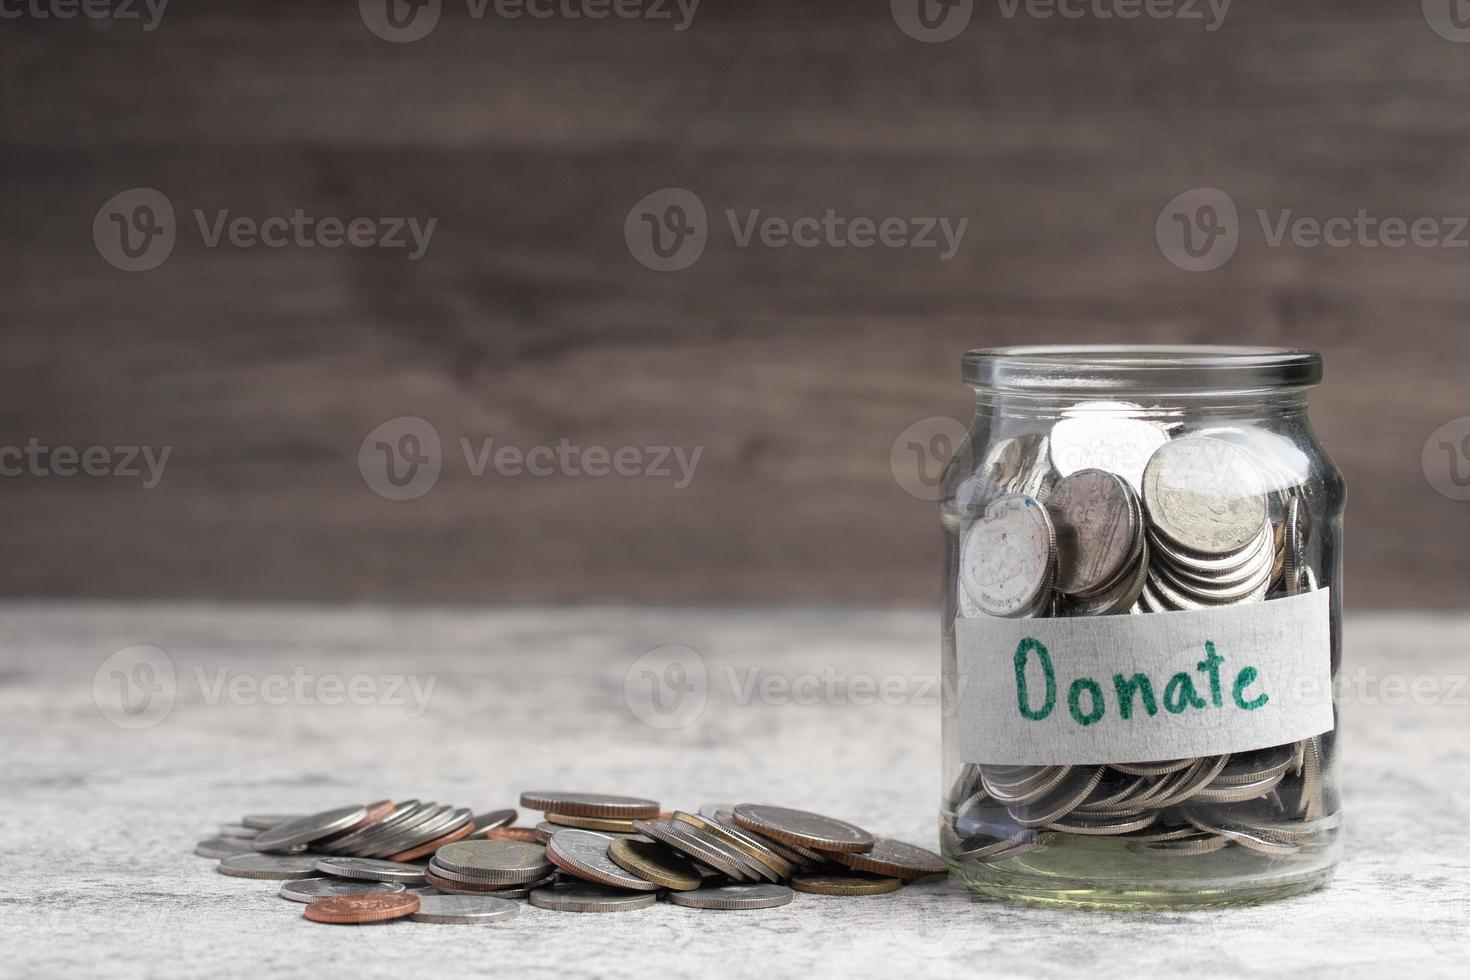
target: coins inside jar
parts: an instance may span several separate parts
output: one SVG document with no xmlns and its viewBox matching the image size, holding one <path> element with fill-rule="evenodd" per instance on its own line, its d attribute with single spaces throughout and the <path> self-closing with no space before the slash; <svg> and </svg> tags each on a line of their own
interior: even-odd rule
<svg viewBox="0 0 1470 980">
<path fill-rule="evenodd" d="M 955 604 L 961 618 L 1159 614 L 1259 602 L 1304 594 L 1320 587 L 1311 552 L 1311 486 L 1289 480 L 1302 466 L 1255 458 L 1252 448 L 1280 443 L 1259 433 L 1217 426 L 1204 435 L 1126 414 L 1148 410 L 1123 403 L 1083 403 L 1031 441 L 1049 446 L 1049 458 L 1030 462 L 1050 472 L 1025 478 L 1052 487 L 1044 501 L 1030 501 L 1047 515 L 1052 536 L 1024 524 L 1025 498 L 999 496 L 960 527 Z M 945 852 L 959 862 L 997 863 L 1070 841 L 1115 839 L 1133 853 L 1162 861 L 1248 851 L 1263 858 L 1284 859 L 1330 834 L 1337 818 L 1336 794 L 1326 785 L 1323 738 L 1218 756 L 1084 766 L 964 765 L 946 798 Z M 1018 465 L 1024 454 L 1008 447 L 1002 458 Z"/>
</svg>

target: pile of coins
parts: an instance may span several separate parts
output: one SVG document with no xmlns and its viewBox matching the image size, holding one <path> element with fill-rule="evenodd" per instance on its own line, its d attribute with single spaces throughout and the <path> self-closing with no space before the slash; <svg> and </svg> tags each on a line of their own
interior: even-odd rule
<svg viewBox="0 0 1470 980">
<path fill-rule="evenodd" d="M 1132 416 L 1140 406 L 1097 401 L 1066 411 L 1046 435 L 1029 434 L 997 442 L 959 493 L 961 530 L 955 603 L 961 617 L 994 616 L 1012 618 L 1146 614 L 1263 601 L 1317 590 L 1317 578 L 1308 562 L 1310 518 L 1303 477 L 1250 450 L 1253 433 L 1233 428 L 1175 434 L 1170 424 Z M 1174 856 L 1199 855 L 1234 847 L 1278 858 L 1296 853 L 1339 824 L 1337 809 L 1323 778 L 1327 735 L 1292 744 L 1231 755 L 1133 764 L 1056 766 L 965 765 L 946 799 L 946 851 L 961 861 L 996 862 L 1040 848 L 1064 836 L 1119 839 L 1135 852 Z"/>
<path fill-rule="evenodd" d="M 346 806 L 306 816 L 255 814 L 221 828 L 220 836 L 198 843 L 195 853 L 220 860 L 218 871 L 231 876 L 281 880 L 280 897 L 307 904 L 305 918 L 322 923 L 361 924 L 399 919 L 443 923 L 489 923 L 514 916 L 520 897 L 541 908 L 578 912 L 615 912 L 646 908 L 660 899 L 689 908 L 728 910 L 773 908 L 791 903 L 794 893 L 853 896 L 889 893 L 912 881 L 946 872 L 942 859 L 925 848 L 875 836 L 848 822 L 808 812 L 759 804 L 708 804 L 697 812 L 663 811 L 655 801 L 614 795 L 539 791 L 522 794 L 521 806 L 544 811 L 546 819 L 535 828 L 513 826 L 518 814 L 509 808 L 473 817 L 469 810 L 416 801 Z"/>
</svg>

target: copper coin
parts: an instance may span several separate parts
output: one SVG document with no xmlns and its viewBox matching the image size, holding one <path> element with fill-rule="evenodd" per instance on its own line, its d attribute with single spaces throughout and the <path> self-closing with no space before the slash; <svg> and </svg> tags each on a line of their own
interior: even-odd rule
<svg viewBox="0 0 1470 980">
<path fill-rule="evenodd" d="M 776 839 L 824 852 L 865 852 L 871 850 L 876 842 L 873 836 L 861 828 L 847 822 L 809 812 L 789 808 L 754 804 L 739 804 L 733 812 L 735 822 L 742 827 Z"/>
<path fill-rule="evenodd" d="M 833 859 L 853 869 L 883 876 L 895 877 L 905 880 L 913 880 L 932 875 L 943 874 L 948 870 L 941 857 L 933 852 L 901 841 L 880 837 L 871 851 L 863 853 L 835 853 L 831 855 Z"/>
<path fill-rule="evenodd" d="M 392 856 L 388 859 L 397 862 L 406 862 L 435 853 L 440 847 L 471 836 L 475 830 L 474 823 L 466 823 L 451 832 L 412 849 Z"/>
<path fill-rule="evenodd" d="M 548 838 L 533 828 L 511 826 L 490 828 L 476 835 L 476 839 L 520 841 L 527 843 L 544 843 Z"/>
<path fill-rule="evenodd" d="M 387 921 L 412 915 L 421 909 L 418 895 L 402 893 L 364 893 L 324 899 L 307 904 L 304 914 L 306 918 L 318 922 L 336 924 L 357 924 Z"/>
<path fill-rule="evenodd" d="M 861 896 L 882 894 L 898 890 L 903 884 L 902 879 L 891 877 L 880 877 L 856 873 L 833 873 L 816 875 L 800 875 L 791 879 L 789 886 L 797 891 L 813 894 L 840 896 Z"/>
<path fill-rule="evenodd" d="M 520 804 L 528 808 L 571 816 L 606 817 L 629 820 L 656 818 L 660 811 L 658 803 L 651 800 L 606 794 L 584 793 L 567 793 L 551 791 L 528 791 L 521 794 Z"/>
</svg>

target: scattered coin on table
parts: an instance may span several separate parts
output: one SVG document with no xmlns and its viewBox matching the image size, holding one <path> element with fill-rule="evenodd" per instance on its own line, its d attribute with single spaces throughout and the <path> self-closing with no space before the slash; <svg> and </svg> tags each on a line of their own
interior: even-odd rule
<svg viewBox="0 0 1470 980">
<path fill-rule="evenodd" d="M 851 822 L 803 810 L 758 803 L 706 804 L 696 810 L 664 809 L 652 799 L 604 794 L 535 791 L 521 795 L 521 806 L 542 810 L 548 818 L 539 828 L 515 827 L 515 809 L 486 811 L 416 799 L 341 806 L 301 817 L 261 810 L 231 826 L 258 832 L 258 837 L 220 836 L 199 841 L 195 852 L 220 859 L 220 874 L 280 881 L 279 896 L 306 905 L 307 920 L 335 924 L 371 923 L 402 919 L 425 923 L 472 924 L 502 921 L 514 915 L 517 899 L 549 911 L 616 912 L 648 908 L 660 899 L 690 910 L 772 910 L 792 902 L 796 890 L 827 896 L 881 894 L 945 869 L 931 850 L 873 834 Z M 1262 782 L 1279 779 L 1289 766 L 1316 762 L 1267 751 L 1220 765 L 1218 786 L 1249 791 Z M 1246 845 L 1256 843 L 1254 827 L 1232 825 L 1208 830 L 1191 826 L 1182 838 L 1161 837 L 1151 842 L 1190 850 L 1199 838 L 1220 839 L 1229 831 Z M 1007 779 L 996 775 L 1003 788 L 1024 797 L 1042 783 L 1044 791 L 1076 782 L 1075 774 Z M 1176 780 L 1203 778 L 1188 765 L 1168 770 Z"/>
<path fill-rule="evenodd" d="M 323 899 L 308 904 L 304 912 L 306 918 L 316 922 L 335 924 L 361 924 L 387 921 L 410 916 L 419 910 L 421 902 L 419 896 L 401 893 L 372 893 L 356 894 Z"/>
</svg>

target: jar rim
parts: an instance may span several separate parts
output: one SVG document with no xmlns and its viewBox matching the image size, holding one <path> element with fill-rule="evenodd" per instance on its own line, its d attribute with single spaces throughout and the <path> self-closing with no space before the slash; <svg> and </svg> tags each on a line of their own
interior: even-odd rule
<svg viewBox="0 0 1470 980">
<path fill-rule="evenodd" d="M 1319 352 L 1281 347 L 1213 345 L 1039 345 L 974 349 L 963 355 L 963 381 L 972 388 L 1040 394 L 1073 391 L 1111 391 L 1245 392 L 1314 386 L 1322 379 L 1322 359 Z"/>
</svg>

